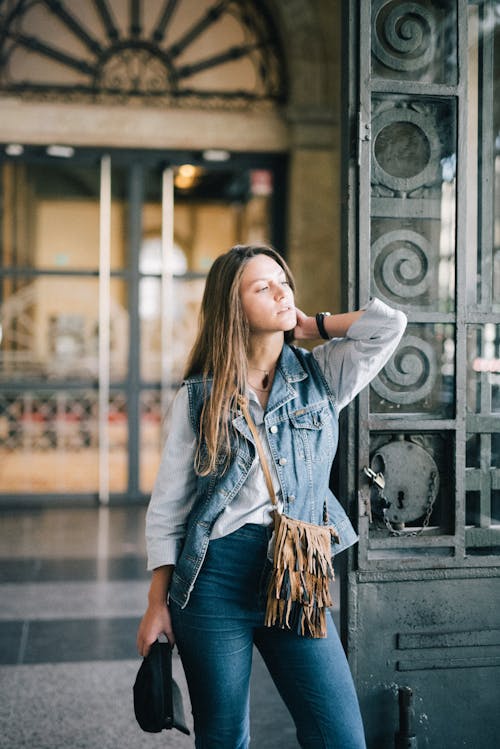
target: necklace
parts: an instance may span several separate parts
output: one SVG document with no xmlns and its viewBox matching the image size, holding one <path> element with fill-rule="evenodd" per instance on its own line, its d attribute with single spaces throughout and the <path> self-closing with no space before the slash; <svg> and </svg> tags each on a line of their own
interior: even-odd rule
<svg viewBox="0 0 500 749">
<path fill-rule="evenodd" d="M 262 383 L 262 387 L 257 387 L 249 381 L 251 387 L 260 392 L 267 392 L 269 388 L 270 384 L 270 376 L 271 372 L 274 372 L 275 366 L 274 366 L 269 370 L 265 370 L 254 367 L 249 366 L 248 369 L 254 370 L 263 373 Z"/>
<path fill-rule="evenodd" d="M 266 393 L 269 392 L 269 387 L 263 388 L 256 387 L 256 386 L 249 382 L 249 384 L 252 388 L 254 390 L 262 393 Z"/>
</svg>

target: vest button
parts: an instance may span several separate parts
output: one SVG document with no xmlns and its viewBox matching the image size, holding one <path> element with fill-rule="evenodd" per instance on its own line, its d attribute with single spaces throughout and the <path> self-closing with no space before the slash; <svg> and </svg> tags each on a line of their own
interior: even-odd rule
<svg viewBox="0 0 500 749">
<path fill-rule="evenodd" d="M 270 427 L 270 431 L 272 434 L 276 434 L 278 431 L 278 427 L 277 425 L 273 425 Z"/>
<path fill-rule="evenodd" d="M 287 464 L 287 459 L 283 457 L 280 457 L 278 461 L 279 465 L 283 466 Z"/>
<path fill-rule="evenodd" d="M 295 496 L 293 495 L 288 495 L 288 497 L 287 498 L 290 503 L 293 503 L 295 500 Z"/>
</svg>

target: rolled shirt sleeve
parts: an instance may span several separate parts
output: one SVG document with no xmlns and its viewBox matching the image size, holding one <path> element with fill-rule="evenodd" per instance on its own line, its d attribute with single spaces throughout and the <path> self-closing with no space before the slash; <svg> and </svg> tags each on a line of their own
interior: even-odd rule
<svg viewBox="0 0 500 749">
<path fill-rule="evenodd" d="M 366 306 L 363 314 L 349 328 L 344 338 L 334 338 L 324 344 L 313 349 L 313 353 L 328 383 L 336 396 L 338 411 L 345 407 L 378 373 L 388 361 L 399 344 L 407 324 L 406 315 L 401 311 L 393 309 L 377 298 L 373 298 Z"/>
<path fill-rule="evenodd" d="M 164 565 L 176 564 L 180 550 L 180 546 L 184 537 L 187 519 L 193 504 L 196 490 L 196 475 L 194 469 L 194 461 L 196 449 L 196 439 L 188 415 L 188 396 L 186 387 L 181 387 L 173 402 L 170 430 L 162 454 L 160 466 L 146 515 L 146 539 L 148 560 L 147 569 L 151 570 Z"/>
</svg>

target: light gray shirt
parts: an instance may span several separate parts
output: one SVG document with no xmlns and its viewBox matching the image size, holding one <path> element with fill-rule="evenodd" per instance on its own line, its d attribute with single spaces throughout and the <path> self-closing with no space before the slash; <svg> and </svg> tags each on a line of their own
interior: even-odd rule
<svg viewBox="0 0 500 749">
<path fill-rule="evenodd" d="M 195 495 L 196 479 L 194 460 L 196 449 L 196 438 L 189 418 L 187 389 L 183 387 L 178 392 L 173 403 L 171 423 L 146 518 L 146 533 L 149 570 L 176 562 Z M 391 357 L 399 342 L 406 326 L 406 316 L 375 298 L 368 303 L 363 314 L 349 328 L 344 338 L 335 338 L 313 349 L 313 354 L 336 398 L 339 413 L 377 374 Z M 246 480 L 238 494 L 217 520 L 212 529 L 211 538 L 218 538 L 233 532 L 246 523 L 270 524 L 272 506 L 260 462 L 256 457 Z M 280 487 L 269 450 L 263 422 L 264 411 L 254 391 L 248 390 L 251 414 L 257 426 L 273 477 L 274 488 L 280 503 L 281 499 Z"/>
</svg>

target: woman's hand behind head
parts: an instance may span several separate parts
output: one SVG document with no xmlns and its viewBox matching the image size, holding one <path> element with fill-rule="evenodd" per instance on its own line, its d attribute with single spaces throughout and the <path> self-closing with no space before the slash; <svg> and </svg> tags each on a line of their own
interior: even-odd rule
<svg viewBox="0 0 500 749">
<path fill-rule="evenodd" d="M 293 332 L 294 338 L 297 340 L 306 340 L 317 339 L 319 336 L 318 329 L 316 323 L 315 317 L 306 316 L 300 309 L 296 308 L 297 324 Z"/>
</svg>

